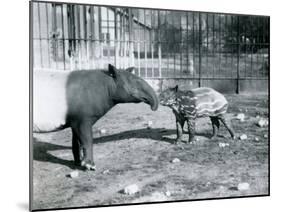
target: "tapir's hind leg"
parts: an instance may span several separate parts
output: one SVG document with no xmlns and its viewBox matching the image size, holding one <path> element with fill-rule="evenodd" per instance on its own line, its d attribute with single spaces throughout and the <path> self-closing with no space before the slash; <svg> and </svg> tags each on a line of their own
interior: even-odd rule
<svg viewBox="0 0 281 212">
<path fill-rule="evenodd" d="M 212 139 L 216 137 L 220 126 L 220 123 L 218 117 L 210 117 L 212 123 L 213 131 L 212 138 L 211 136 Z"/>
<path fill-rule="evenodd" d="M 235 134 L 233 128 L 232 130 L 231 123 L 226 119 L 225 115 L 221 115 L 217 117 L 220 118 L 218 119 L 222 122 L 229 132 L 232 138 L 235 138 Z"/>
<path fill-rule="evenodd" d="M 187 121 L 188 128 L 189 134 L 189 143 L 192 143 L 195 139 L 195 130 L 196 132 L 195 128 L 196 122 L 195 124 L 195 119 L 193 118 L 188 118 Z"/>
<path fill-rule="evenodd" d="M 78 156 L 82 159 L 80 165 L 84 167 L 89 170 L 95 170 L 95 165 L 93 159 L 93 151 L 92 147 L 93 145 L 92 126 L 92 122 L 90 121 L 82 121 L 73 124 L 72 129 L 75 135 L 78 139 L 80 141 L 79 144 L 82 145 L 78 147 L 77 142 L 75 143 L 74 141 L 74 146 L 72 147 L 73 149 L 74 159 L 78 161 Z M 80 147 L 82 149 L 83 155 L 81 155 L 80 151 Z"/>
</svg>

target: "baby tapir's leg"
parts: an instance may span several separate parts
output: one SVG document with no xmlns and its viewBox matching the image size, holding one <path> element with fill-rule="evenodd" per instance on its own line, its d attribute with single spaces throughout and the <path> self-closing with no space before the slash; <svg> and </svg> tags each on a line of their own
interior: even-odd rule
<svg viewBox="0 0 281 212">
<path fill-rule="evenodd" d="M 232 128 L 230 123 L 225 117 L 225 115 L 221 114 L 223 115 L 219 115 L 218 118 L 224 125 L 226 127 L 230 134 L 232 138 L 235 138 L 235 134 L 233 129 Z"/>
<path fill-rule="evenodd" d="M 194 141 L 195 137 L 195 119 L 193 118 L 188 118 L 187 120 L 189 135 L 189 143 L 192 143 Z"/>
<path fill-rule="evenodd" d="M 215 138 L 217 135 L 220 125 L 220 123 L 218 117 L 210 117 L 212 124 L 213 130 L 213 134 L 211 138 Z"/>
<path fill-rule="evenodd" d="M 182 140 L 183 129 L 185 120 L 183 117 L 176 116 L 176 123 L 177 133 L 177 137 L 175 143 L 176 144 L 179 142 L 183 141 Z"/>
</svg>

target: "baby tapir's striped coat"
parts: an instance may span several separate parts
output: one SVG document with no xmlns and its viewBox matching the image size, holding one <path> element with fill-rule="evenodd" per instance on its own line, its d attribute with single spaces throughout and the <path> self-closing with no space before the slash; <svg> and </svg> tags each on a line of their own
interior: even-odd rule
<svg viewBox="0 0 281 212">
<path fill-rule="evenodd" d="M 228 103 L 224 96 L 218 92 L 213 89 L 209 88 L 198 88 L 187 91 L 182 91 L 178 90 L 178 85 L 174 88 L 170 88 L 162 92 L 159 97 L 160 104 L 170 107 L 173 111 L 176 117 L 177 135 L 176 143 L 182 139 L 183 128 L 185 121 L 187 121 L 189 133 L 189 142 L 192 142 L 194 140 L 195 130 L 195 119 L 199 117 L 209 116 L 211 120 L 213 129 L 213 133 L 212 137 L 216 137 L 219 127 L 221 121 L 230 133 L 232 138 L 235 138 L 234 132 L 229 123 L 226 119 L 224 114 L 227 113 Z"/>
</svg>

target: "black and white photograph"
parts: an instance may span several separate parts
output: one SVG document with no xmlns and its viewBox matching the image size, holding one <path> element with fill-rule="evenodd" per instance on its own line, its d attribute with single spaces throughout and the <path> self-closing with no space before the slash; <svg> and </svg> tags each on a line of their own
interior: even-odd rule
<svg viewBox="0 0 281 212">
<path fill-rule="evenodd" d="M 269 196 L 270 186 L 269 172 L 270 122 L 269 118 L 270 34 L 270 17 L 265 15 L 237 14 L 232 13 L 179 10 L 156 8 L 41 1 L 29 1 L 30 23 L 30 64 L 31 102 L 30 171 L 30 207 L 31 211 L 112 206 L 204 200 L 228 199 L 232 198 Z"/>
</svg>

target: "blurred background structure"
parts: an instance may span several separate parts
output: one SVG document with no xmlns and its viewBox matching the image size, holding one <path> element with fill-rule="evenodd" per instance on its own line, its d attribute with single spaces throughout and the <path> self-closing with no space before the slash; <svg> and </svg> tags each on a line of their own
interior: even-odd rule
<svg viewBox="0 0 281 212">
<path fill-rule="evenodd" d="M 153 84 L 160 90 L 173 84 L 178 84 L 184 88 L 209 86 L 225 92 L 234 92 L 238 93 L 246 91 L 267 92 L 269 75 L 269 17 L 263 16 L 240 15 L 185 11 L 176 11 L 157 9 L 149 9 L 103 6 L 55 3 L 32 2 L 32 9 L 33 25 L 32 29 L 33 53 L 33 70 L 51 70 L 64 71 L 107 68 L 108 63 L 115 64 L 118 68 L 135 67 L 135 73 Z"/>
</svg>

